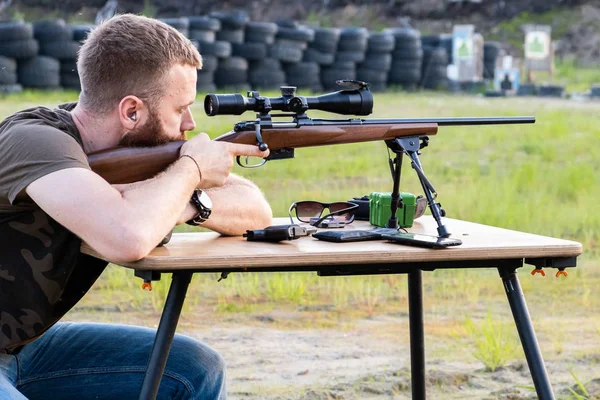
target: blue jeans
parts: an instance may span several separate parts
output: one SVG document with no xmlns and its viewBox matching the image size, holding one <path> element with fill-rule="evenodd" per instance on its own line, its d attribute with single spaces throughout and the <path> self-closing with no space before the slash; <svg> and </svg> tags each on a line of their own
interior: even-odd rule
<svg viewBox="0 0 600 400">
<path fill-rule="evenodd" d="M 0 353 L 0 400 L 50 399 L 59 400 L 81 400 L 90 399 L 125 400 L 138 398 L 156 331 L 148 328 L 124 325 L 81 323 L 57 323 L 38 339 L 26 345 L 15 355 Z M 188 337 L 176 334 L 174 339 L 158 394 L 157 399 L 226 399 L 225 382 L 225 365 L 221 356 L 208 346 Z"/>
</svg>

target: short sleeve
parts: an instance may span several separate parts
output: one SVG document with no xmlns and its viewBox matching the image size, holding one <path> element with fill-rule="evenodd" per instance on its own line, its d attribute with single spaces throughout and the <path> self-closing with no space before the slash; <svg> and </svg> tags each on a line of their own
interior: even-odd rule
<svg viewBox="0 0 600 400">
<path fill-rule="evenodd" d="M 69 168 L 81 168 L 90 169 L 87 157 L 77 140 L 65 132 L 50 126 L 41 124 L 37 120 L 30 123 L 26 122 L 7 129 L 0 136 L 0 196 L 8 198 L 9 202 L 13 204 L 18 195 L 30 184 L 41 177 L 56 171 Z"/>
</svg>

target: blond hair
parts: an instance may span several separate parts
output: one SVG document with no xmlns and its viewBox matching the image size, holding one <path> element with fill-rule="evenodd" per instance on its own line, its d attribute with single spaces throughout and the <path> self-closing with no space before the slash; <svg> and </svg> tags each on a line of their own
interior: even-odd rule
<svg viewBox="0 0 600 400">
<path fill-rule="evenodd" d="M 82 106 L 91 111 L 105 113 L 118 105 L 122 98 L 132 94 L 149 103 L 154 103 L 165 93 L 166 85 L 164 77 L 172 66 L 178 64 L 193 66 L 198 69 L 202 67 L 202 58 L 193 44 L 177 30 L 158 20 L 131 14 L 122 14 L 114 17 L 98 25 L 89 35 L 80 49 L 77 63 L 82 89 L 79 101 Z"/>
</svg>

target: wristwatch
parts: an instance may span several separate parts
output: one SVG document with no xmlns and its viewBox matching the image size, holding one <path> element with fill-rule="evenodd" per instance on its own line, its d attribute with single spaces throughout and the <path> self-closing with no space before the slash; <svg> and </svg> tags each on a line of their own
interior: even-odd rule
<svg viewBox="0 0 600 400">
<path fill-rule="evenodd" d="M 190 202 L 196 207 L 198 211 L 198 215 L 192 219 L 186 222 L 189 225 L 197 226 L 205 222 L 209 217 L 211 213 L 212 206 L 212 202 L 210 198 L 207 193 L 199 189 L 195 189 L 191 197 Z"/>
</svg>

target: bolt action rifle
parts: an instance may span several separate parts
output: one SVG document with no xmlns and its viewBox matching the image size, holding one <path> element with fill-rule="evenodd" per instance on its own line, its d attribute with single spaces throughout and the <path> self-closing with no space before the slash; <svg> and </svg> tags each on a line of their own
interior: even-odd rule
<svg viewBox="0 0 600 400">
<path fill-rule="evenodd" d="M 315 97 L 296 96 L 295 87 L 281 87 L 281 97 L 272 98 L 260 96 L 256 91 L 248 92 L 247 97 L 240 94 L 207 94 L 204 101 L 204 108 L 207 115 L 240 115 L 247 111 L 256 111 L 256 119 L 236 123 L 232 131 L 215 139 L 217 141 L 257 145 L 262 151 L 270 149 L 270 155 L 257 164 L 249 164 L 247 158 L 237 157 L 238 165 L 247 168 L 259 167 L 268 161 L 294 158 L 294 148 L 374 141 L 383 141 L 396 156 L 389 160 L 393 180 L 392 201 L 392 215 L 387 227 L 397 228 L 396 210 L 403 205 L 399 190 L 403 154 L 407 155 L 418 176 L 432 214 L 438 225 L 439 237 L 448 237 L 450 233 L 440 220 L 446 214 L 435 200 L 438 193 L 426 177 L 419 159 L 420 150 L 429 145 L 429 136 L 437 134 L 438 126 L 483 125 L 535 123 L 535 117 L 426 118 L 390 119 L 365 119 L 359 118 L 337 119 L 318 119 L 307 117 L 307 110 L 320 110 L 344 115 L 367 116 L 373 111 L 373 96 L 366 82 L 346 80 L 337 82 L 343 90 Z M 180 149 L 184 142 L 180 141 L 151 148 L 123 148 L 109 149 L 89 155 L 90 168 L 112 184 L 134 182 L 150 178 L 163 170 L 178 159 Z M 273 118 L 288 118 L 288 121 L 274 121 Z M 272 110 L 283 112 L 278 114 L 271 114 Z"/>
</svg>

